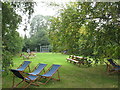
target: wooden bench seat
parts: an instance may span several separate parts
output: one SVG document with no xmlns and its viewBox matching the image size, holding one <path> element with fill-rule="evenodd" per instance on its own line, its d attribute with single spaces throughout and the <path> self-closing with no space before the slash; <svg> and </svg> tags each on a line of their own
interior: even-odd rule
<svg viewBox="0 0 120 90">
<path fill-rule="evenodd" d="M 86 62 L 87 58 L 86 57 L 82 57 L 73 55 L 70 55 L 69 58 L 66 58 L 67 62 L 69 61 L 71 63 L 75 64 L 79 66 L 82 64 L 84 65 Z"/>
</svg>

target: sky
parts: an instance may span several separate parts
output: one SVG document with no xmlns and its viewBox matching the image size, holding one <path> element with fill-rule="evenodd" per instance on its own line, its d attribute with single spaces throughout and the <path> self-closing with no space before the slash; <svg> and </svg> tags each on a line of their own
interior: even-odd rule
<svg viewBox="0 0 120 90">
<path fill-rule="evenodd" d="M 64 4 L 71 2 L 69 1 L 73 1 L 72 2 L 76 0 L 34 0 L 35 1 L 37 5 L 35 5 L 34 10 L 34 12 L 31 19 L 36 15 L 43 15 L 47 16 L 45 15 L 52 16 L 57 16 L 58 14 L 58 12 L 57 14 L 58 10 L 64 8 L 62 7 L 66 5 Z M 24 25 L 25 21 L 23 21 L 20 25 L 20 26 L 17 31 L 20 33 L 20 36 L 24 37 L 25 34 L 26 33 L 27 36 L 29 36 L 29 30 L 28 30 L 25 32 L 24 32 L 23 28 L 24 30 Z M 54 3 L 59 4 L 59 6 L 51 6 L 48 4 L 53 4 Z M 22 16 L 24 18 L 27 16 Z M 30 28 L 29 24 L 28 27 L 29 28 Z"/>
</svg>

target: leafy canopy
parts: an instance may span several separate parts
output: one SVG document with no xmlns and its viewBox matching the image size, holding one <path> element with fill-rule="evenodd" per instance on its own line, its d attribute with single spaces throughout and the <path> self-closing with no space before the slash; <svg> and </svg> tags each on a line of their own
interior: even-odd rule
<svg viewBox="0 0 120 90">
<path fill-rule="evenodd" d="M 118 39 L 120 35 L 119 35 L 120 30 L 119 23 L 120 19 L 119 18 L 120 14 L 119 12 L 120 6 L 120 2 L 73 2 L 75 3 L 70 3 L 62 10 L 61 11 L 60 16 L 52 19 L 51 21 L 51 25 L 49 33 L 50 40 L 54 51 L 60 51 L 67 50 L 68 54 L 82 55 L 87 56 L 93 56 L 99 58 L 109 57 L 112 58 L 120 58 L 119 56 L 120 46 L 120 40 Z"/>
</svg>

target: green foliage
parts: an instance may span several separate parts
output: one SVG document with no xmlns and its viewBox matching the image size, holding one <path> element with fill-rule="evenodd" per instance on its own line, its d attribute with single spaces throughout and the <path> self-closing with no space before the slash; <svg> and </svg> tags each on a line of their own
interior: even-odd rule
<svg viewBox="0 0 120 90">
<path fill-rule="evenodd" d="M 2 67 L 4 70 L 8 70 L 9 68 L 9 66 L 13 65 L 12 60 L 13 55 L 17 54 L 18 53 L 22 50 L 23 44 L 23 38 L 19 36 L 19 33 L 17 31 L 18 27 L 22 20 L 22 17 L 21 16 L 17 14 L 16 10 L 18 9 L 16 8 L 20 8 L 21 3 L 18 3 L 14 2 L 16 3 L 11 2 L 13 3 L 6 2 L 2 2 L 2 30 L 3 28 L 2 35 L 2 52 L 3 50 L 2 55 Z M 28 10 L 30 9 L 26 6 L 26 7 L 23 8 L 27 10 Z"/>
<path fill-rule="evenodd" d="M 59 51 L 68 50 L 68 54 L 82 55 L 85 56 L 93 56 L 96 58 L 102 58 L 107 57 L 109 56 L 111 58 L 120 58 L 119 56 L 120 46 L 120 39 L 118 39 L 120 35 L 119 18 L 118 18 L 120 14 L 119 11 L 120 7 L 119 6 L 120 2 L 82 2 L 84 3 L 78 2 L 74 2 L 76 3 L 71 3 L 66 6 L 61 12 L 59 17 L 54 18 L 51 20 L 50 35 L 49 35 L 51 40 L 50 40 L 55 51 Z"/>
<path fill-rule="evenodd" d="M 3 49 L 3 53 L 2 57 L 3 61 L 2 66 L 3 70 L 7 71 L 9 69 L 10 65 L 13 65 L 12 59 L 13 57 L 11 53 L 9 51 L 5 50 L 5 52 Z"/>
<path fill-rule="evenodd" d="M 30 34 L 30 38 L 27 38 L 26 36 L 25 41 L 24 50 L 25 52 L 27 48 L 30 48 L 31 50 L 35 50 L 35 48 L 38 48 L 39 50 L 41 44 L 42 45 L 49 45 L 48 30 L 49 20 L 50 16 L 46 16 L 38 15 L 34 17 L 33 18 L 31 22 L 31 26 L 30 29 L 31 27 Z"/>
</svg>

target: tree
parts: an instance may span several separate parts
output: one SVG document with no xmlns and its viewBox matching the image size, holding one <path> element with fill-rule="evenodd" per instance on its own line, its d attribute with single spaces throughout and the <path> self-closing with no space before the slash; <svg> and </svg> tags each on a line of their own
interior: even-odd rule
<svg viewBox="0 0 120 90">
<path fill-rule="evenodd" d="M 51 20 L 50 36 L 51 42 L 53 45 L 54 46 L 61 46 L 62 48 L 62 50 L 67 49 L 69 54 L 81 55 L 88 56 L 94 56 L 98 58 L 110 57 L 111 58 L 119 58 L 120 44 L 119 46 L 120 40 L 117 38 L 119 38 L 119 34 L 120 30 L 119 25 L 119 18 L 120 14 L 119 12 L 120 6 L 119 8 L 120 2 L 79 2 L 75 2 L 67 5 L 61 12 L 60 16 Z M 53 34 L 56 33 L 57 31 L 57 34 L 52 37 Z M 59 38 L 60 41 L 58 43 L 54 43 L 57 42 Z M 60 50 L 60 48 L 56 48 L 56 50 Z"/>
<path fill-rule="evenodd" d="M 30 29 L 30 37 L 25 40 L 26 44 L 25 42 L 24 50 L 26 48 L 27 50 L 28 46 L 31 50 L 35 50 L 35 48 L 39 48 L 37 49 L 39 50 L 40 45 L 49 45 L 48 31 L 49 21 L 50 16 L 47 16 L 37 15 L 34 17 L 33 18 L 31 22 Z"/>
<path fill-rule="evenodd" d="M 23 12 L 28 11 L 28 15 L 31 15 L 33 9 L 31 8 L 33 5 L 33 4 L 26 2 L 21 2 L 23 3 L 17 2 L 19 3 L 13 2 L 2 2 L 2 51 L 3 49 L 2 56 L 2 67 L 4 70 L 8 70 L 9 66 L 12 65 L 13 65 L 12 60 L 13 55 L 14 55 L 21 51 L 21 50 L 23 46 L 23 38 L 20 37 L 18 32 L 16 31 L 18 27 L 22 20 L 22 17 L 21 16 L 17 14 L 17 10 L 21 8 Z M 20 7 L 21 5 L 22 7 L 22 8 Z M 24 6 L 25 4 L 25 8 Z"/>
<path fill-rule="evenodd" d="M 79 3 L 78 6 L 80 5 L 82 9 L 83 10 L 79 13 L 85 13 L 85 20 L 87 20 L 86 24 L 85 22 L 87 28 L 86 28 L 88 32 L 88 36 L 87 41 L 89 44 L 89 46 L 92 46 L 94 51 L 92 54 L 94 54 L 94 55 L 99 57 L 100 58 L 106 57 L 110 56 L 110 58 L 119 58 L 118 52 L 119 48 L 119 41 L 118 36 L 119 36 L 118 32 L 120 32 L 120 30 L 118 26 L 119 24 L 119 18 L 118 18 L 120 14 L 119 14 L 118 10 L 119 12 L 119 6 L 120 2 L 100 2 L 102 3 L 96 2 L 98 3 Z M 87 42 L 85 46 L 88 46 Z M 91 40 L 90 38 L 91 36 Z M 114 11 L 115 10 L 117 11 Z M 111 13 L 112 12 L 114 13 Z"/>
</svg>

